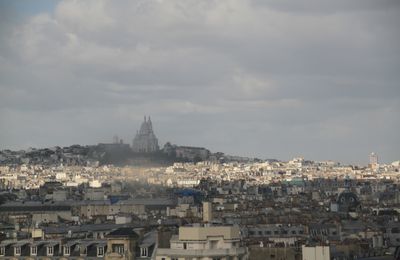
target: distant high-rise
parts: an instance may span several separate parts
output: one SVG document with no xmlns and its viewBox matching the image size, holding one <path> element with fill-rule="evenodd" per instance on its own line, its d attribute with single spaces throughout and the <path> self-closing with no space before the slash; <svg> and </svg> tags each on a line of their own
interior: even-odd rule
<svg viewBox="0 0 400 260">
<path fill-rule="evenodd" d="M 373 152 L 372 152 L 369 157 L 370 165 L 374 165 L 378 164 L 378 155 Z"/>
<path fill-rule="evenodd" d="M 150 117 L 146 121 L 146 117 L 144 117 L 144 121 L 141 126 L 139 131 L 136 134 L 135 138 L 133 139 L 132 148 L 134 152 L 148 153 L 152 152 L 160 150 L 159 149 L 158 140 L 155 135 L 153 131 L 152 124 Z"/>
<path fill-rule="evenodd" d="M 114 135 L 113 138 L 113 142 L 114 144 L 118 144 L 120 141 L 118 136 L 116 135 Z"/>
<path fill-rule="evenodd" d="M 379 167 L 378 156 L 376 153 L 372 152 L 369 157 L 369 167 L 374 170 L 375 170 Z"/>
</svg>

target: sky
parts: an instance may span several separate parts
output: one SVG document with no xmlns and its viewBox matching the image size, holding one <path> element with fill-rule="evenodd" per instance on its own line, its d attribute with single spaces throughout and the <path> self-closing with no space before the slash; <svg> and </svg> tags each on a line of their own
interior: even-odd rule
<svg viewBox="0 0 400 260">
<path fill-rule="evenodd" d="M 382 162 L 391 162 L 400 159 L 400 1 L 396 0 L 281 0 L 277 1 L 263 0 L 94 0 L 28 1 L 2 0 L 0 4 L 0 149 L 20 149 L 110 142 L 115 134 L 127 143 L 131 142 L 145 115 L 151 116 L 155 132 L 161 145 L 168 141 L 175 144 L 206 147 L 214 152 L 218 151 L 236 155 L 285 160 L 300 156 L 312 160 L 331 160 L 349 163 L 368 164 L 368 154 L 375 151 Z"/>
</svg>

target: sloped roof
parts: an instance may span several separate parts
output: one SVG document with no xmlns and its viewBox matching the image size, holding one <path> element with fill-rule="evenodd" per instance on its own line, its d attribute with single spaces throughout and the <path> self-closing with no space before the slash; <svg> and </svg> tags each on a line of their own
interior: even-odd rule
<svg viewBox="0 0 400 260">
<path fill-rule="evenodd" d="M 137 238 L 140 236 L 132 229 L 134 228 L 125 227 L 121 227 L 123 228 L 119 228 L 111 232 L 106 236 L 109 237 L 126 237 L 133 238 Z"/>
</svg>

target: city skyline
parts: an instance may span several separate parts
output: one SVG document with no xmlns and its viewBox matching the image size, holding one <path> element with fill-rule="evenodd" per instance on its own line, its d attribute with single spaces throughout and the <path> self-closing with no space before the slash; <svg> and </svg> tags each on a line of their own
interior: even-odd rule
<svg viewBox="0 0 400 260">
<path fill-rule="evenodd" d="M 397 1 L 334 1 L 306 1 L 296 4 L 283 1 L 232 1 L 199 1 L 156 1 L 39 1 L 23 4 L 17 1 L 1 1 L 0 9 L 0 149 L 21 149 L 107 142 L 116 134 L 130 144 L 145 114 L 151 116 L 161 145 L 168 141 L 182 145 L 200 146 L 234 155 L 287 160 L 299 156 L 315 160 L 328 160 L 367 165 L 371 151 L 377 153 L 380 161 L 388 163 L 399 160 L 400 97 L 398 68 L 400 67 L 398 23 L 400 6 Z"/>
<path fill-rule="evenodd" d="M 122 147 L 130 146 L 133 152 L 144 154 L 152 153 L 163 150 L 167 149 L 172 145 L 170 141 L 167 141 L 163 147 L 163 144 L 158 145 L 158 140 L 153 131 L 153 128 L 150 115 L 146 118 L 144 115 L 144 119 L 140 127 L 136 132 L 135 136 L 132 140 L 131 145 L 128 137 L 127 143 L 123 138 L 121 138 L 116 133 L 112 138 L 110 142 L 98 143 L 98 145 L 112 145 L 116 144 Z M 379 167 L 379 163 L 383 163 L 383 165 L 397 162 L 400 160 L 389 162 L 385 162 L 379 161 L 379 156 L 374 152 L 370 152 L 368 159 L 368 164 L 357 164 L 340 161 L 336 161 L 329 159 L 319 161 L 323 162 L 335 162 L 345 164 L 361 166 L 365 166 L 374 168 Z M 285 161 L 303 159 L 301 160 L 318 161 L 313 158 L 305 158 L 301 155 L 298 155 L 288 159 L 276 158 L 266 158 L 253 156 L 254 159 L 269 160 L 276 160 L 284 162 Z M 60 145 L 56 145 L 52 147 L 30 147 L 27 149 L 19 149 L 24 151 L 30 151 L 33 149 L 52 149 L 56 147 L 60 147 Z M 210 152 L 206 147 L 199 147 L 187 146 L 183 145 L 183 147 L 186 147 L 190 149 L 201 149 Z M 247 157 L 239 154 L 226 154 L 227 156 L 231 156 L 245 159 Z M 94 146 L 94 144 L 83 144 L 85 146 Z M 71 146 L 76 145 L 81 146 L 82 144 L 71 144 Z M 213 151 L 212 152 L 220 153 L 223 151 Z M 168 148 L 164 147 L 169 146 Z M 68 147 L 69 145 L 65 146 Z"/>
</svg>

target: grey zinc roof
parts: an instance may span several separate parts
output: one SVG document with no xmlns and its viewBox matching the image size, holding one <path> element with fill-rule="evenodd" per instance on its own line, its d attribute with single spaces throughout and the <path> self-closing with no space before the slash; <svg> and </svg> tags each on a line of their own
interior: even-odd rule
<svg viewBox="0 0 400 260">
<path fill-rule="evenodd" d="M 69 247 L 70 247 L 76 244 L 79 244 L 80 242 L 80 240 L 71 240 L 67 242 L 63 245 Z"/>
<path fill-rule="evenodd" d="M 5 240 L 1 242 L 0 245 L 2 247 L 4 247 L 17 243 L 17 241 L 11 240 Z"/>
<path fill-rule="evenodd" d="M 143 247 L 149 247 L 154 244 L 155 244 L 157 239 L 157 235 L 156 231 L 153 231 L 145 234 L 143 239 L 140 245 L 138 246 Z"/>
<path fill-rule="evenodd" d="M 46 241 L 46 246 L 48 247 L 52 246 L 56 246 L 56 245 L 60 244 L 60 241 Z"/>
<path fill-rule="evenodd" d="M 44 227 L 43 230 L 46 234 L 64 234 L 71 230 L 73 234 L 74 233 L 88 232 L 105 231 L 109 231 L 120 227 L 124 227 L 127 225 L 121 224 L 87 224 L 89 225 L 72 226 L 68 226 L 48 227 Z"/>
<path fill-rule="evenodd" d="M 19 241 L 15 244 L 13 245 L 14 247 L 19 246 L 23 246 L 27 244 L 32 244 L 32 240 L 21 240 Z"/>
</svg>

